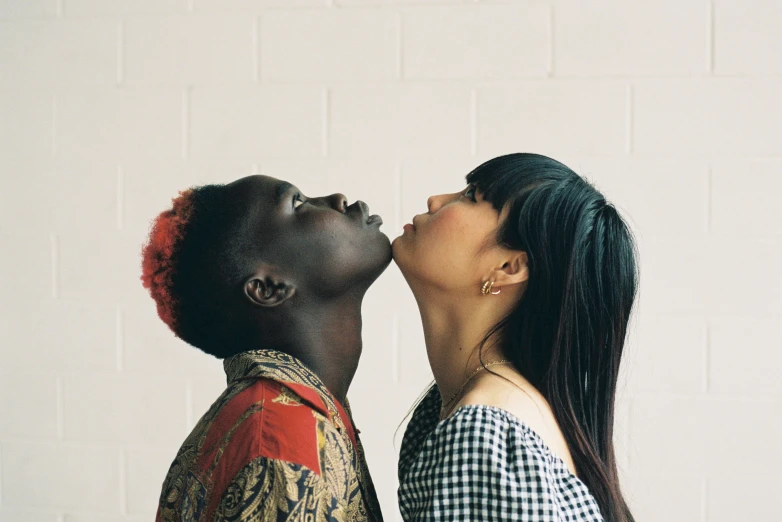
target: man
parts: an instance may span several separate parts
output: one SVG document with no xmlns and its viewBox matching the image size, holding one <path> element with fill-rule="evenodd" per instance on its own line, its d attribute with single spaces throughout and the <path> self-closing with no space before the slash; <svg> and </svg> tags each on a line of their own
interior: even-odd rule
<svg viewBox="0 0 782 522">
<path fill-rule="evenodd" d="M 361 352 L 361 303 L 366 290 L 391 262 L 390 240 L 379 230 L 380 216 L 368 216 L 368 207 L 361 200 L 349 205 L 342 194 L 308 199 L 292 184 L 264 176 L 250 176 L 226 185 L 207 185 L 180 192 L 171 209 L 158 215 L 143 250 L 142 281 L 155 300 L 160 318 L 184 341 L 222 360 L 229 384 L 182 445 L 163 484 L 156 521 L 256 520 L 378 521 L 383 519 L 346 398 Z"/>
</svg>

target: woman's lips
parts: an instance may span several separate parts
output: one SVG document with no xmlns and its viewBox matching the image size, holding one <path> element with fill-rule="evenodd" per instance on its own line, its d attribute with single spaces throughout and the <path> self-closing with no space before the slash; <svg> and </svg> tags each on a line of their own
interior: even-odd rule
<svg viewBox="0 0 782 522">
<path fill-rule="evenodd" d="M 411 231 L 415 232 L 417 228 L 415 223 L 416 219 L 421 215 L 416 215 L 411 221 L 411 223 L 406 224 L 403 226 L 403 230 L 406 231 L 410 230 Z"/>
</svg>

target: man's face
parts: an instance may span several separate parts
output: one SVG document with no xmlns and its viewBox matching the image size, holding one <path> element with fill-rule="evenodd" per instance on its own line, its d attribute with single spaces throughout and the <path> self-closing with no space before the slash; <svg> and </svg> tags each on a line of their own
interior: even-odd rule
<svg viewBox="0 0 782 522">
<path fill-rule="evenodd" d="M 377 216 L 370 216 L 366 204 L 360 201 L 350 204 L 342 194 L 318 197 L 307 197 L 291 184 L 271 177 L 256 175 L 240 179 L 228 185 L 242 224 L 241 238 L 250 242 L 250 253 L 260 262 L 273 265 L 297 287 L 297 293 L 306 293 L 312 297 L 329 298 L 356 288 L 367 287 L 378 277 L 391 261 L 391 249 L 389 239 L 379 229 L 382 220 Z"/>
</svg>

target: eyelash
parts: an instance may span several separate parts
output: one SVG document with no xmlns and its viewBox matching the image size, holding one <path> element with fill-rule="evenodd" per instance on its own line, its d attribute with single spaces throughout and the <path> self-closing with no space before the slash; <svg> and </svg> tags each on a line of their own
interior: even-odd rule
<svg viewBox="0 0 782 522">
<path fill-rule="evenodd" d="M 477 200 L 475 196 L 475 187 L 471 185 L 470 185 L 463 191 L 462 196 L 464 196 L 468 197 L 471 201 L 476 202 L 477 202 Z M 468 196 L 468 195 L 471 191 L 472 192 L 473 196 Z"/>
<path fill-rule="evenodd" d="M 292 202 L 294 210 L 298 208 L 299 204 L 297 207 L 296 203 L 297 201 L 302 203 L 302 205 L 305 201 L 300 193 L 295 194 Z"/>
</svg>

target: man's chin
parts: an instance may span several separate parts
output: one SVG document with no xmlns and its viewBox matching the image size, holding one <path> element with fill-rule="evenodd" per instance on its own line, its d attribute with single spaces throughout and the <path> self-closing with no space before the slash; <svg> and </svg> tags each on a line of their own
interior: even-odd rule
<svg viewBox="0 0 782 522">
<path fill-rule="evenodd" d="M 388 267 L 393 259 L 393 249 L 392 244 L 389 239 L 385 234 L 382 234 L 384 238 L 384 250 L 383 254 L 380 258 L 378 276 Z"/>
<path fill-rule="evenodd" d="M 358 278 L 366 288 L 372 285 L 390 264 L 393 259 L 391 243 L 386 235 L 381 233 L 382 239 L 378 244 L 373 244 L 371 248 L 364 252 L 364 258 L 367 262 L 365 263 L 360 271 L 362 275 Z"/>
</svg>

